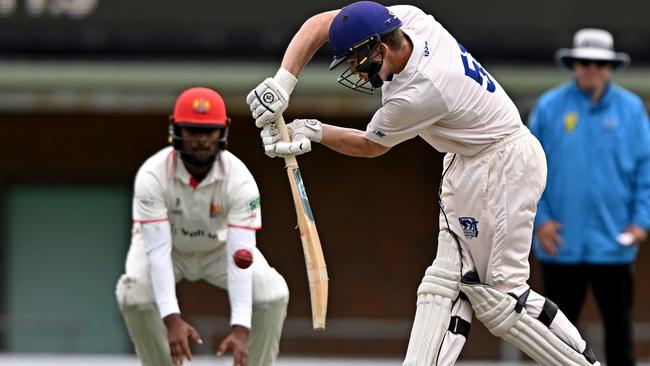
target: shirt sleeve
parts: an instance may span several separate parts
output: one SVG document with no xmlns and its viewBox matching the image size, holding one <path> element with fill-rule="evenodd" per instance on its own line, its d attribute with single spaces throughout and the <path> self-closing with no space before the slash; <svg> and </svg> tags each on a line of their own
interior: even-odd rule
<svg viewBox="0 0 650 366">
<path fill-rule="evenodd" d="M 243 269 L 238 267 L 234 262 L 234 255 L 239 250 L 244 250 L 249 252 L 253 256 L 255 252 L 256 240 L 256 230 L 234 227 L 229 227 L 227 237 L 226 243 L 228 255 L 228 293 L 231 311 L 231 325 L 239 325 L 250 329 L 251 325 L 252 311 L 253 265 Z M 253 257 L 253 264 L 257 258 Z"/>
<path fill-rule="evenodd" d="M 248 174 L 240 174 L 238 181 L 231 185 L 229 194 L 230 200 L 230 206 L 227 219 L 229 227 L 236 227 L 255 230 L 261 229 L 261 213 L 260 196 L 258 188 L 252 176 L 249 172 Z"/>
<path fill-rule="evenodd" d="M 145 249 L 149 262 L 151 280 L 155 298 L 157 304 L 162 318 L 168 315 L 180 312 L 175 291 L 175 278 L 171 256 L 172 246 L 171 231 L 169 221 L 159 221 L 155 222 L 142 223 L 142 230 Z"/>
<path fill-rule="evenodd" d="M 365 138 L 387 147 L 392 147 L 404 141 L 411 139 L 450 113 L 449 109 L 440 92 L 431 81 L 425 78 L 418 82 L 415 78 L 404 90 L 398 91 L 395 96 L 385 101 L 383 105 L 374 115 L 365 132 Z M 426 95 L 426 100 L 421 98 Z"/>
<path fill-rule="evenodd" d="M 167 220 L 167 209 L 163 194 L 163 190 L 162 185 L 158 178 L 152 172 L 140 170 L 136 177 L 134 191 L 133 207 L 132 212 L 134 221 L 143 223 Z"/>
<path fill-rule="evenodd" d="M 637 167 L 635 177 L 636 177 L 634 197 L 634 205 L 633 224 L 644 228 L 650 231 L 650 123 L 647 113 L 641 104 L 639 113 L 640 127 L 636 136 L 638 140 L 634 145 L 637 151 L 636 157 Z"/>
<path fill-rule="evenodd" d="M 542 136 L 542 124 L 544 123 L 543 112 L 538 103 L 529 116 L 528 125 L 531 132 L 540 142 L 543 147 L 544 143 Z M 534 227 L 537 228 L 546 222 L 552 219 L 550 212 L 550 208 L 547 195 L 545 190 L 537 206 L 537 212 L 534 223 Z"/>
</svg>

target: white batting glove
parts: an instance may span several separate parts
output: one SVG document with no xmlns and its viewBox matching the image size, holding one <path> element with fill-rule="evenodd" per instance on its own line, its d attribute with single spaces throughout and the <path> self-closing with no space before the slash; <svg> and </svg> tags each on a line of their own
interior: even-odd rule
<svg viewBox="0 0 650 366">
<path fill-rule="evenodd" d="M 274 123 L 271 123 L 264 125 L 260 134 L 266 155 L 272 158 L 279 156 L 275 151 L 276 143 L 282 140 L 280 133 Z"/>
<path fill-rule="evenodd" d="M 315 119 L 296 119 L 287 125 L 293 142 L 302 138 L 306 138 L 312 141 L 316 142 L 320 142 L 322 138 L 322 126 L 321 122 Z"/>
<path fill-rule="evenodd" d="M 281 67 L 273 78 L 268 78 L 261 83 L 247 95 L 246 101 L 250 108 L 257 127 L 261 128 L 265 125 L 274 121 L 284 112 L 288 106 L 290 95 L 297 83 L 297 79 L 290 72 Z"/>
<path fill-rule="evenodd" d="M 313 119 L 298 119 L 286 125 L 291 138 L 291 142 L 283 142 L 280 133 L 275 124 L 267 124 L 263 129 L 261 133 L 262 140 L 265 150 L 266 155 L 271 157 L 303 154 L 311 151 L 311 141 L 320 142 L 322 138 L 322 125 L 320 121 Z"/>
</svg>

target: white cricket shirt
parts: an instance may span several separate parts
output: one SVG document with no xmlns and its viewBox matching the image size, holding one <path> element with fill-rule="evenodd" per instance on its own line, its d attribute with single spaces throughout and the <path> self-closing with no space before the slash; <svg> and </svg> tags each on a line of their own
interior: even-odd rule
<svg viewBox="0 0 650 366">
<path fill-rule="evenodd" d="M 230 152 L 222 151 L 209 174 L 197 185 L 172 147 L 167 147 L 148 159 L 140 169 L 136 176 L 133 206 L 133 221 L 142 223 L 169 220 L 171 226 L 173 250 L 184 252 L 196 252 L 213 250 L 225 243 L 228 226 L 257 230 L 261 228 L 260 196 L 255 180 L 244 164 Z"/>
<path fill-rule="evenodd" d="M 133 204 L 133 220 L 142 224 L 147 253 L 150 263 L 151 279 L 156 300 L 162 317 L 179 312 L 171 256 L 171 251 L 202 253 L 227 245 L 228 258 L 228 291 L 231 308 L 231 324 L 237 324 L 250 328 L 252 309 L 252 268 L 240 269 L 233 264 L 232 254 L 239 248 L 254 248 L 256 235 L 251 230 L 261 229 L 260 197 L 256 182 L 244 164 L 229 151 L 222 151 L 208 174 L 199 184 L 193 179 L 171 146 L 162 150 L 147 160 L 137 172 Z M 155 234 L 162 229 L 169 232 Z"/>
<path fill-rule="evenodd" d="M 388 7 L 402 22 L 402 29 L 413 43 L 413 50 L 404 70 L 393 76 L 392 81 L 386 81 L 382 89 L 382 107 L 375 113 L 365 132 L 365 137 L 384 146 L 391 147 L 419 135 L 438 151 L 454 153 L 467 156 L 474 155 L 490 144 L 503 138 L 523 126 L 519 113 L 514 104 L 500 85 L 432 16 L 413 6 L 400 5 Z"/>
</svg>

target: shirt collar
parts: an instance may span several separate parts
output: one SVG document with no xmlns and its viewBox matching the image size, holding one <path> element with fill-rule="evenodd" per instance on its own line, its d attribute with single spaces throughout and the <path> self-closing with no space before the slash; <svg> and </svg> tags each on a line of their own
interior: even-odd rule
<svg viewBox="0 0 650 366">
<path fill-rule="evenodd" d="M 393 74 L 391 81 L 402 82 L 409 80 L 415 73 L 420 62 L 423 56 L 425 45 L 424 41 L 422 40 L 410 30 L 404 28 L 400 28 L 410 39 L 412 43 L 412 51 L 408 61 L 405 67 L 401 72 L 397 74 Z"/>
<path fill-rule="evenodd" d="M 578 87 L 577 80 L 574 79 L 572 85 L 573 89 L 592 107 L 590 108 L 596 109 L 607 106 L 610 102 L 612 97 L 611 86 L 611 82 L 607 81 L 603 94 L 596 104 L 592 105 L 591 102 L 591 96 L 586 92 L 582 90 Z"/>
<path fill-rule="evenodd" d="M 225 176 L 223 160 L 223 152 L 220 152 L 215 160 L 215 162 L 206 177 L 200 182 L 198 186 L 202 186 L 213 183 L 219 180 L 223 180 Z M 186 168 L 182 161 L 179 154 L 174 151 L 175 159 L 175 170 L 174 177 L 179 180 L 185 185 L 192 186 L 193 179 L 191 175 Z"/>
</svg>

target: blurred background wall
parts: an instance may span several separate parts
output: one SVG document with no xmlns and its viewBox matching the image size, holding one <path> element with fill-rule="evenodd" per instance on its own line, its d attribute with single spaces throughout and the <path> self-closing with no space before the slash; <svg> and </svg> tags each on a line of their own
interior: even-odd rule
<svg viewBox="0 0 650 366">
<path fill-rule="evenodd" d="M 166 126 L 175 96 L 186 87 L 201 85 L 217 89 L 225 98 L 233 121 L 229 148 L 247 164 L 261 188 L 264 229 L 258 234 L 260 249 L 287 280 L 292 293 L 281 351 L 288 354 L 402 355 L 405 349 L 415 308 L 415 291 L 425 268 L 433 261 L 437 228 L 437 189 L 443 156 L 418 139 L 403 143 L 383 157 L 369 160 L 344 157 L 319 146 L 299 161 L 317 221 L 331 277 L 328 330 L 322 334 L 311 331 L 308 288 L 290 193 L 281 161 L 266 158 L 243 98 L 258 82 L 275 72 L 289 39 L 309 15 L 347 4 L 336 1 L 229 2 L 210 0 L 110 0 L 0 0 L 0 153 L 5 157 L 0 170 L 0 351 L 111 353 L 132 351 L 113 294 L 115 282 L 121 273 L 129 241 L 132 182 L 139 165 L 149 156 L 166 145 Z M 539 93 L 571 76 L 552 64 L 555 49 L 570 46 L 574 31 L 585 26 L 605 27 L 614 33 L 617 49 L 631 54 L 633 65 L 613 78 L 650 102 L 648 1 L 571 1 L 551 0 L 540 3 L 505 0 L 491 3 L 470 0 L 462 2 L 412 1 L 443 23 L 482 63 L 510 94 L 525 119 Z M 284 118 L 311 117 L 362 130 L 379 103 L 379 97 L 357 94 L 336 84 L 336 72 L 328 72 L 325 63 L 330 58 L 327 45 L 303 74 Z M 180 283 L 181 308 L 207 339 L 218 340 L 227 330 L 228 306 L 226 294 L 203 283 Z M 635 315 L 638 356 L 650 358 L 643 346 L 650 343 L 650 298 L 645 281 L 650 277 L 650 254 L 642 248 L 639 260 Z M 521 355 L 491 336 L 476 322 L 462 358 L 516 359 Z M 598 349 L 603 333 L 592 301 L 579 324 Z M 539 289 L 539 275 L 533 260 L 532 286 Z"/>
</svg>

